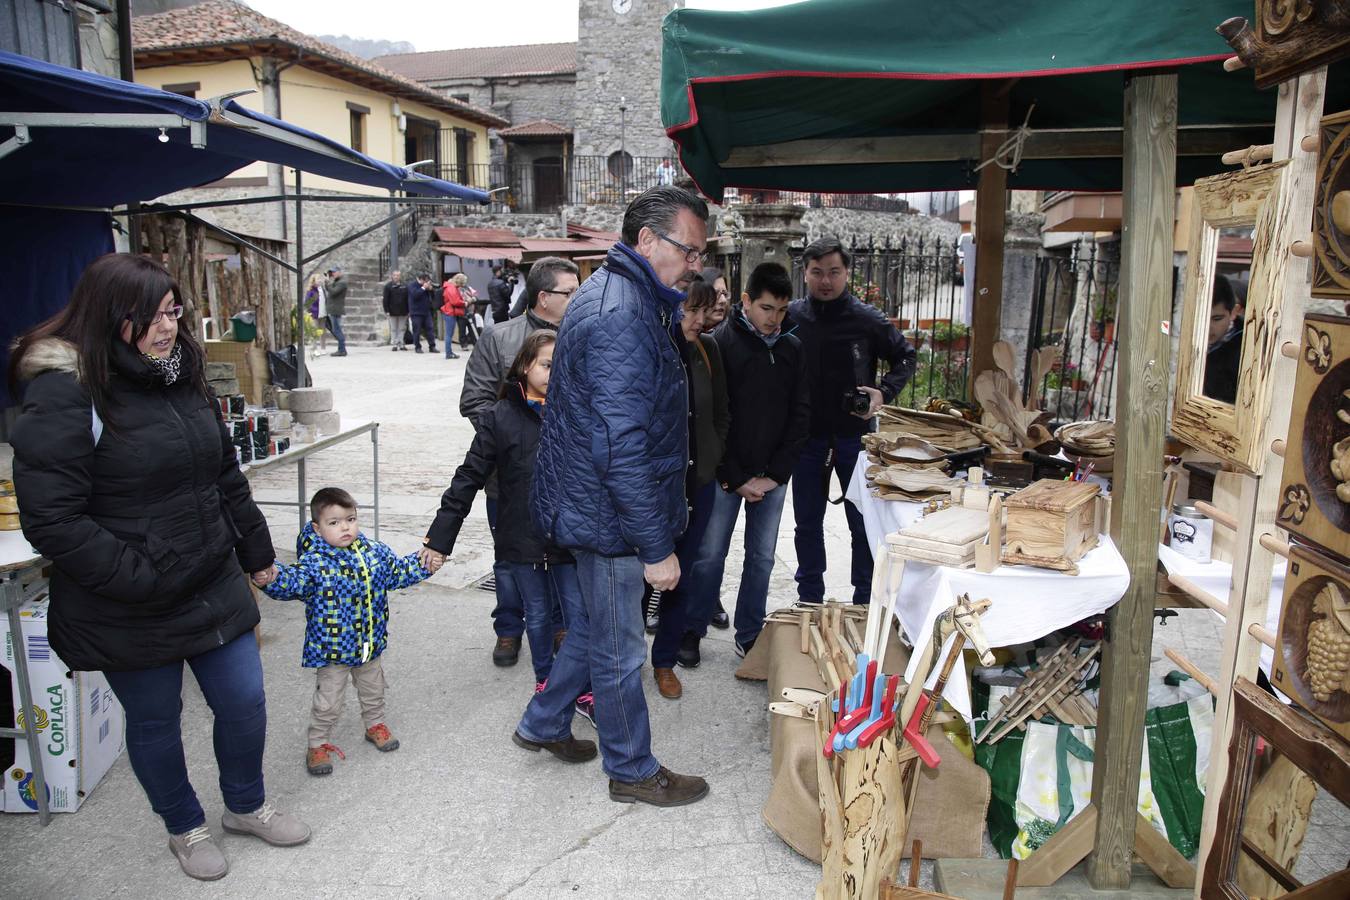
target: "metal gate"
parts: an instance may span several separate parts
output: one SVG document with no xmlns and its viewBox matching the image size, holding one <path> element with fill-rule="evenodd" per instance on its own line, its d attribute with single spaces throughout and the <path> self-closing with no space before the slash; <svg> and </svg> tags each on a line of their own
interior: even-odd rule
<svg viewBox="0 0 1350 900">
<path fill-rule="evenodd" d="M 1076 244 L 1069 254 L 1038 257 L 1028 336 L 1028 350 L 1023 378 L 1029 400 L 1035 400 L 1059 422 L 1113 417 L 1117 350 L 1115 331 L 1119 276 L 1119 261 L 1104 256 L 1095 242 L 1082 253 Z M 1030 385 L 1032 354 L 1037 348 L 1057 345 L 1061 351 L 1061 362 L 1037 385 Z"/>
</svg>

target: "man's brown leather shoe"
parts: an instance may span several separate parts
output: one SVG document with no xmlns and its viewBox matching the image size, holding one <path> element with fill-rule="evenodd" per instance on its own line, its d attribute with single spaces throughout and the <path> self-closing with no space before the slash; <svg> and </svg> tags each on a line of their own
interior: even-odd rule
<svg viewBox="0 0 1350 900">
<path fill-rule="evenodd" d="M 658 691 L 662 697 L 673 700 L 682 697 L 682 685 L 672 668 L 659 668 L 654 668 L 654 676 Z"/>
<path fill-rule="evenodd" d="M 702 777 L 679 775 L 662 766 L 655 775 L 645 781 L 634 783 L 621 782 L 611 779 L 609 783 L 609 792 L 612 800 L 626 803 L 643 802 L 660 807 L 671 807 L 693 803 L 705 797 L 710 790 L 707 782 Z"/>
<path fill-rule="evenodd" d="M 576 739 L 570 735 L 565 740 L 550 742 L 536 742 L 523 737 L 518 731 L 513 734 L 512 740 L 518 747 L 535 752 L 546 750 L 560 760 L 570 763 L 580 763 L 590 761 L 597 756 L 596 744 L 591 741 Z"/>
</svg>

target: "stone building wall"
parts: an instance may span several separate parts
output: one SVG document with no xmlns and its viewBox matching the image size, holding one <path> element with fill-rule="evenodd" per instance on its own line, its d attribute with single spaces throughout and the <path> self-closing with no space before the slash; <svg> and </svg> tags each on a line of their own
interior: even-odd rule
<svg viewBox="0 0 1350 900">
<path fill-rule="evenodd" d="M 615 13 L 611 0 L 580 0 L 574 121 L 576 154 L 606 156 L 620 149 L 620 97 L 626 101 L 626 114 L 623 118 L 623 145 L 630 156 L 671 156 L 671 144 L 660 121 L 660 64 L 662 19 L 673 9 L 683 7 L 683 0 L 634 0 L 627 14 Z"/>
<path fill-rule="evenodd" d="M 801 222 L 806 229 L 808 242 L 825 235 L 837 236 L 846 244 L 866 244 L 869 240 L 879 245 L 889 240 L 893 247 L 904 240 L 912 242 L 922 239 L 926 242 L 939 241 L 955 243 L 962 233 L 958 224 L 927 215 L 903 213 L 885 213 L 833 208 L 808 208 L 804 214 Z M 737 234 L 742 226 L 741 216 L 736 206 L 720 209 L 720 230 L 725 233 Z"/>
</svg>

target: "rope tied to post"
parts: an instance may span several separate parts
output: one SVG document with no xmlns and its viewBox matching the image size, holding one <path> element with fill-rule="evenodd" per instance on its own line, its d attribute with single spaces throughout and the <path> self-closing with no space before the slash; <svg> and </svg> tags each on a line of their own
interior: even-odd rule
<svg viewBox="0 0 1350 900">
<path fill-rule="evenodd" d="M 1004 169 L 1015 173 L 1020 163 L 1025 143 L 1031 133 L 1029 126 L 1029 121 L 1036 104 L 1033 102 L 1027 111 L 1023 124 L 1006 140 L 999 147 L 991 158 L 984 161 L 975 167 L 974 171 L 979 171 L 991 163 L 995 164 Z"/>
</svg>

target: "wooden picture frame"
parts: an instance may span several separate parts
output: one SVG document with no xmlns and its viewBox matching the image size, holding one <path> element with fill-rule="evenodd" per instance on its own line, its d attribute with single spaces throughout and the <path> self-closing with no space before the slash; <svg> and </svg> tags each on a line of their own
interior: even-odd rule
<svg viewBox="0 0 1350 900">
<path fill-rule="evenodd" d="M 1211 453 L 1245 472 L 1256 473 L 1266 452 L 1265 427 L 1273 403 L 1270 379 L 1283 303 L 1281 295 L 1291 240 L 1289 165 L 1285 160 L 1198 180 L 1194 188 L 1194 210 L 1185 280 L 1176 388 L 1172 420 L 1172 434 L 1194 447 Z M 1252 268 L 1245 307 L 1240 366 L 1234 404 L 1205 396 L 1203 389 L 1208 343 L 1208 326 L 1217 261 L 1220 229 L 1245 225 L 1253 226 Z"/>
<path fill-rule="evenodd" d="M 1318 133 L 1318 156 L 1313 215 L 1314 256 L 1312 263 L 1311 295 L 1323 298 L 1350 301 L 1350 110 L 1321 118 Z"/>
<path fill-rule="evenodd" d="M 1345 869 L 1309 885 L 1302 885 L 1270 858 L 1256 855 L 1243 839 L 1244 814 L 1255 781 L 1256 740 L 1261 737 L 1340 802 L 1350 807 L 1350 744 L 1293 709 L 1284 707 L 1279 701 L 1243 677 L 1233 684 L 1232 709 L 1234 718 L 1233 735 L 1228 748 L 1229 763 L 1228 776 L 1218 800 L 1218 825 L 1203 873 L 1199 897 L 1248 900 L 1248 896 L 1237 883 L 1238 859 L 1244 853 L 1290 892 L 1287 896 L 1323 900 L 1346 897 L 1350 890 L 1350 869 Z"/>
</svg>

